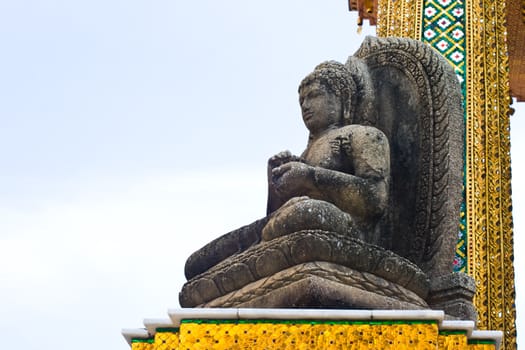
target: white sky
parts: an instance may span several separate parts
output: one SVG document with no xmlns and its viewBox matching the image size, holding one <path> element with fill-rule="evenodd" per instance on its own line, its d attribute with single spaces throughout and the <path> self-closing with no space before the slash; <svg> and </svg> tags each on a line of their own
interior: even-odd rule
<svg viewBox="0 0 525 350">
<path fill-rule="evenodd" d="M 141 327 L 143 317 L 165 318 L 168 308 L 178 307 L 178 293 L 182 285 L 184 260 L 195 250 L 217 236 L 263 216 L 266 203 L 266 158 L 285 148 L 300 154 L 308 136 L 301 122 L 296 90 L 301 79 L 323 60 L 334 59 L 344 62 L 357 48 L 364 36 L 356 35 L 355 14 L 347 12 L 347 1 L 298 0 L 251 2 L 236 0 L 213 1 L 63 0 L 0 0 L 0 246 L 0 332 L 3 348 L 31 350 L 89 349 L 96 348 L 122 350 L 129 348 L 119 333 L 122 328 Z M 520 236 L 525 226 L 519 214 L 525 210 L 524 166 L 519 162 L 524 153 L 525 107 L 520 103 L 512 120 L 513 189 L 516 252 L 525 244 Z M 524 262 L 518 254 L 516 264 L 518 289 Z M 523 309 L 525 301 L 518 297 L 518 309 Z"/>
</svg>

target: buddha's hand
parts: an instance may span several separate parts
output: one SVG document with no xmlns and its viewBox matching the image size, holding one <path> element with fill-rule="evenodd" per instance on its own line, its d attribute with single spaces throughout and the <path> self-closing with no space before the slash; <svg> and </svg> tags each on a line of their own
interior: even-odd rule
<svg viewBox="0 0 525 350">
<path fill-rule="evenodd" d="M 300 161 L 300 157 L 293 155 L 290 151 L 286 150 L 275 155 L 268 160 L 268 167 L 269 169 L 273 169 L 287 163 L 294 161 Z"/>
<path fill-rule="evenodd" d="M 275 189 L 282 197 L 289 198 L 299 196 L 308 195 L 309 190 L 314 186 L 315 168 L 302 162 L 295 161 L 291 161 L 277 167 L 272 170 L 271 175 L 271 180 Z"/>
</svg>

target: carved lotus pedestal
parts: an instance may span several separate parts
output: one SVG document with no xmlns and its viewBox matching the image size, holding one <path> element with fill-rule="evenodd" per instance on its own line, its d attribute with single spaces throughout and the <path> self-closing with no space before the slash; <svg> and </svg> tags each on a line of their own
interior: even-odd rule
<svg viewBox="0 0 525 350">
<path fill-rule="evenodd" d="M 409 310 L 428 309 L 438 307 L 445 310 L 450 317 L 475 320 L 475 311 L 472 306 L 473 284 L 468 276 L 453 274 L 456 278 L 443 279 L 440 283 L 431 282 L 423 271 L 414 264 L 390 251 L 338 233 L 318 230 L 305 230 L 255 245 L 241 253 L 234 255 L 188 281 L 180 292 L 180 302 L 183 307 L 258 308 L 316 308 L 359 309 L 400 309 Z"/>
</svg>

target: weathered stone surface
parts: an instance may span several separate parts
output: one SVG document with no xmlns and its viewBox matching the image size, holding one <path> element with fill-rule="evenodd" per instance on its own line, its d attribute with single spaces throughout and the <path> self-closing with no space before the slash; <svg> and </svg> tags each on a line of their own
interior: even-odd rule
<svg viewBox="0 0 525 350">
<path fill-rule="evenodd" d="M 325 262 L 311 262 L 297 265 L 279 272 L 273 275 L 254 282 L 240 289 L 215 299 L 210 302 L 197 305 L 199 307 L 260 307 L 264 308 L 309 307 L 337 308 L 348 309 L 427 309 L 428 305 L 421 297 L 401 286 L 370 273 L 362 272 L 336 264 Z"/>
<path fill-rule="evenodd" d="M 306 230 L 297 232 L 255 245 L 244 252 L 235 255 L 197 276 L 185 284 L 180 294 L 180 302 L 183 307 L 192 307 L 209 302 L 214 299 L 244 287 L 248 284 L 271 276 L 294 266 L 311 262 L 328 262 L 379 278 L 403 288 L 424 299 L 428 295 L 429 282 L 428 277 L 413 263 L 385 249 L 339 233 L 317 230 Z"/>
<path fill-rule="evenodd" d="M 430 289 L 427 301 L 430 307 L 434 309 L 444 310 L 449 315 L 459 319 L 469 319 L 475 321 L 477 320 L 477 312 L 473 304 L 472 300 L 476 290 L 475 280 L 468 275 L 463 273 L 455 273 L 446 275 L 432 279 L 430 285 Z"/>
<path fill-rule="evenodd" d="M 414 40 L 395 38 L 375 38 L 369 37 L 346 66 L 353 66 L 356 60 L 363 61 L 368 70 L 375 97 L 374 106 L 375 113 L 356 115 L 357 123 L 374 125 L 385 133 L 391 145 L 391 193 L 390 220 L 381 230 L 382 246 L 412 260 L 431 276 L 435 277 L 451 273 L 455 249 L 462 181 L 464 133 L 464 122 L 459 84 L 453 70 L 443 58 L 426 45 Z"/>
<path fill-rule="evenodd" d="M 263 218 L 249 225 L 244 226 L 238 229 L 228 233 L 216 239 L 194 253 L 187 259 L 185 266 L 185 275 L 188 280 L 203 272 L 232 255 L 243 251 L 252 245 L 260 242 L 260 232 L 267 222 L 268 218 Z"/>
<path fill-rule="evenodd" d="M 284 150 L 268 160 L 268 200 L 266 217 L 220 237 L 192 255 L 187 262 L 185 270 L 188 281 L 180 294 L 181 306 L 202 306 L 291 307 L 296 306 L 362 308 L 409 308 L 442 307 L 451 315 L 472 315 L 470 283 L 458 275 L 451 275 L 461 194 L 463 161 L 463 116 L 459 85 L 451 67 L 431 48 L 417 41 L 395 38 L 367 38 L 357 53 L 344 64 L 331 61 L 321 64 L 301 82 L 299 93 L 302 116 L 309 133 L 307 147 L 299 157 Z M 434 282 L 429 295 L 429 278 Z"/>
<path fill-rule="evenodd" d="M 281 236 L 306 229 L 318 229 L 328 231 L 333 231 L 355 237 L 360 237 L 361 233 L 357 231 L 353 224 L 353 219 L 349 214 L 340 210 L 334 205 L 328 202 L 319 200 L 312 199 L 306 197 L 295 197 L 286 202 L 271 218 L 266 226 L 262 229 L 262 240 L 268 241 Z"/>
</svg>

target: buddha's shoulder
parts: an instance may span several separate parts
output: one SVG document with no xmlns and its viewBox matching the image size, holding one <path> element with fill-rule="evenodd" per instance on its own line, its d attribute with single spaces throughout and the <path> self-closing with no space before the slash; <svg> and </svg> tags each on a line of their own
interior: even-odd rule
<svg viewBox="0 0 525 350">
<path fill-rule="evenodd" d="M 382 131 L 372 126 L 355 124 L 351 125 L 348 125 L 337 129 L 333 132 L 332 136 L 345 136 L 360 137 L 374 139 L 386 139 L 386 137 Z"/>
</svg>

